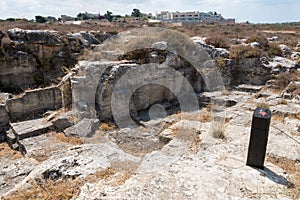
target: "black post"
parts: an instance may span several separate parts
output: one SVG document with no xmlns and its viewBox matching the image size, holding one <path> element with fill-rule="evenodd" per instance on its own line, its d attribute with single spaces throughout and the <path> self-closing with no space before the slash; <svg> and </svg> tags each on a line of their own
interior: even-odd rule
<svg viewBox="0 0 300 200">
<path fill-rule="evenodd" d="M 261 108 L 256 108 L 253 115 L 251 133 L 250 140 L 248 148 L 248 154 L 247 161 L 246 165 L 256 167 L 262 169 L 264 168 L 264 162 L 265 158 L 268 139 L 268 136 L 271 118 L 271 112 L 269 109 Z"/>
</svg>

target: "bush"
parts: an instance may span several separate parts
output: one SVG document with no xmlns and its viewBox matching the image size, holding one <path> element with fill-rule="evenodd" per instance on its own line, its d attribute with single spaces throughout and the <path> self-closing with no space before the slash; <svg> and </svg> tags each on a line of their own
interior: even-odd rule
<svg viewBox="0 0 300 200">
<path fill-rule="evenodd" d="M 278 74 L 275 78 L 276 79 L 275 86 L 276 89 L 281 90 L 285 89 L 289 84 L 292 81 L 297 81 L 299 79 L 300 73 L 296 71 L 297 72 L 286 72 Z"/>
<path fill-rule="evenodd" d="M 229 48 L 229 43 L 224 37 L 216 36 L 209 36 L 211 37 L 207 37 L 205 41 L 208 45 L 211 45 L 217 48 Z"/>
<path fill-rule="evenodd" d="M 269 43 L 268 39 L 266 37 L 258 35 L 256 35 L 249 37 L 246 41 L 246 43 L 258 42 L 262 47 L 262 48 L 266 50 L 267 48 L 268 50 Z"/>
<path fill-rule="evenodd" d="M 268 49 L 268 56 L 270 57 L 277 56 L 281 56 L 283 55 L 283 51 L 282 50 L 277 43 L 270 43 Z"/>
<path fill-rule="evenodd" d="M 229 51 L 229 58 L 231 59 L 235 59 L 252 58 L 259 58 L 263 55 L 263 51 L 260 49 L 249 46 L 241 45 L 237 45 L 239 46 L 232 46 Z"/>
</svg>

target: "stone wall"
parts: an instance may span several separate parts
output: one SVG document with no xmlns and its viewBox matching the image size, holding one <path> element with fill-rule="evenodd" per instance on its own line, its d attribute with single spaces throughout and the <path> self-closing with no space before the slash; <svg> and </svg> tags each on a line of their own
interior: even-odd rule
<svg viewBox="0 0 300 200">
<path fill-rule="evenodd" d="M 31 119 L 35 118 L 38 114 L 42 114 L 46 111 L 52 109 L 57 109 L 61 107 L 62 105 L 61 90 L 57 87 L 49 87 L 47 88 L 34 90 L 25 92 L 22 96 L 13 98 L 8 100 L 6 105 L 9 112 L 10 120 L 13 121 L 29 119 Z"/>
</svg>

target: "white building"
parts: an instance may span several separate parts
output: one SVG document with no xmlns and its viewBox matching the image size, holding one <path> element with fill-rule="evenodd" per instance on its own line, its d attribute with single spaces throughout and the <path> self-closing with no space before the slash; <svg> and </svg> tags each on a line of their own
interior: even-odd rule
<svg viewBox="0 0 300 200">
<path fill-rule="evenodd" d="M 174 12 L 162 11 L 162 12 L 156 15 L 156 18 L 163 21 L 180 22 L 206 22 L 225 23 L 235 23 L 235 19 L 224 19 L 221 14 L 219 14 L 216 12 L 206 12 L 208 13 L 196 11 L 192 12 L 177 12 L 179 11 Z"/>
</svg>

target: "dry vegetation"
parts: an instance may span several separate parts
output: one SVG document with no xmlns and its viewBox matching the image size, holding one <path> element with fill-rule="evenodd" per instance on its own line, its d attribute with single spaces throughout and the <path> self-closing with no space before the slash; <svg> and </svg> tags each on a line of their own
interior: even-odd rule
<svg viewBox="0 0 300 200">
<path fill-rule="evenodd" d="M 224 139 L 225 137 L 225 122 L 224 122 L 220 120 L 217 120 L 213 122 L 211 126 L 211 133 L 214 138 Z"/>
<path fill-rule="evenodd" d="M 85 178 L 86 181 L 89 182 L 94 183 L 98 181 L 103 179 L 107 179 L 114 175 L 116 172 L 113 168 L 109 167 L 108 168 L 104 170 L 100 170 L 95 173 L 90 175 Z"/>
<path fill-rule="evenodd" d="M 277 113 L 273 114 L 271 119 L 276 121 L 283 122 L 284 122 L 285 116 L 283 113 Z"/>
<path fill-rule="evenodd" d="M 101 130 L 105 131 L 109 131 L 113 130 L 117 128 L 116 125 L 111 122 L 106 122 L 108 123 L 104 122 L 101 122 L 100 125 Z"/>
<path fill-rule="evenodd" d="M 227 39 L 223 37 L 214 35 L 207 37 L 205 41 L 208 45 L 211 45 L 217 48 L 229 48 L 230 45 Z"/>
<path fill-rule="evenodd" d="M 65 133 L 50 133 L 50 135 L 54 137 L 56 141 L 56 142 L 65 143 L 71 144 L 74 145 L 79 145 L 83 144 L 83 142 L 81 138 L 73 137 L 67 137 L 63 134 Z"/>
<path fill-rule="evenodd" d="M 58 180 L 44 179 L 40 178 L 30 182 L 30 186 L 22 189 L 3 198 L 3 200 L 34 200 L 38 199 L 43 200 L 64 200 L 71 199 L 78 196 L 80 192 L 80 188 L 85 184 L 83 183 L 89 182 L 94 183 L 103 179 L 108 179 L 115 174 L 115 170 L 109 167 L 108 169 L 100 170 L 95 173 L 90 175 L 85 178 L 63 178 Z"/>
<path fill-rule="evenodd" d="M 279 100 L 278 101 L 279 104 L 288 105 L 288 101 L 285 99 L 282 98 Z"/>
<path fill-rule="evenodd" d="M 261 103 L 257 103 L 256 106 L 258 108 L 262 108 L 269 109 L 269 105 L 267 103 L 259 102 Z"/>
<path fill-rule="evenodd" d="M 291 175 L 289 179 L 291 185 L 288 186 L 287 193 L 292 199 L 300 199 L 300 160 L 293 161 L 286 158 L 276 158 L 271 155 L 268 155 L 267 160 L 275 165 L 276 165 L 283 169 L 290 175 Z"/>
<path fill-rule="evenodd" d="M 242 45 L 236 45 L 231 47 L 229 51 L 229 58 L 232 59 L 236 59 L 253 58 L 259 58 L 263 55 L 263 51 L 260 49 L 255 47 Z"/>
<path fill-rule="evenodd" d="M 7 143 L 0 143 L 0 157 L 4 157 L 9 158 L 18 159 L 22 157 L 22 154 L 18 151 L 12 150 Z"/>
<path fill-rule="evenodd" d="M 286 72 L 278 74 L 275 78 L 276 79 L 276 83 L 274 87 L 277 90 L 281 91 L 285 89 L 290 83 L 290 82 L 299 80 L 300 78 L 300 73 L 299 71 L 296 71 L 292 72 Z M 288 92 L 297 93 L 299 91 L 299 87 L 296 85 L 292 85 L 291 87 L 287 88 L 289 90 L 287 90 Z"/>
<path fill-rule="evenodd" d="M 17 192 L 3 198 L 3 200 L 34 200 L 38 199 L 43 200 L 51 200 L 56 199 L 65 200 L 70 199 L 78 195 L 80 191 L 80 187 L 84 184 L 83 183 L 81 179 L 64 179 L 55 181 L 51 180 L 40 180 L 32 181 L 30 186 L 29 188 L 25 188 Z"/>
</svg>

